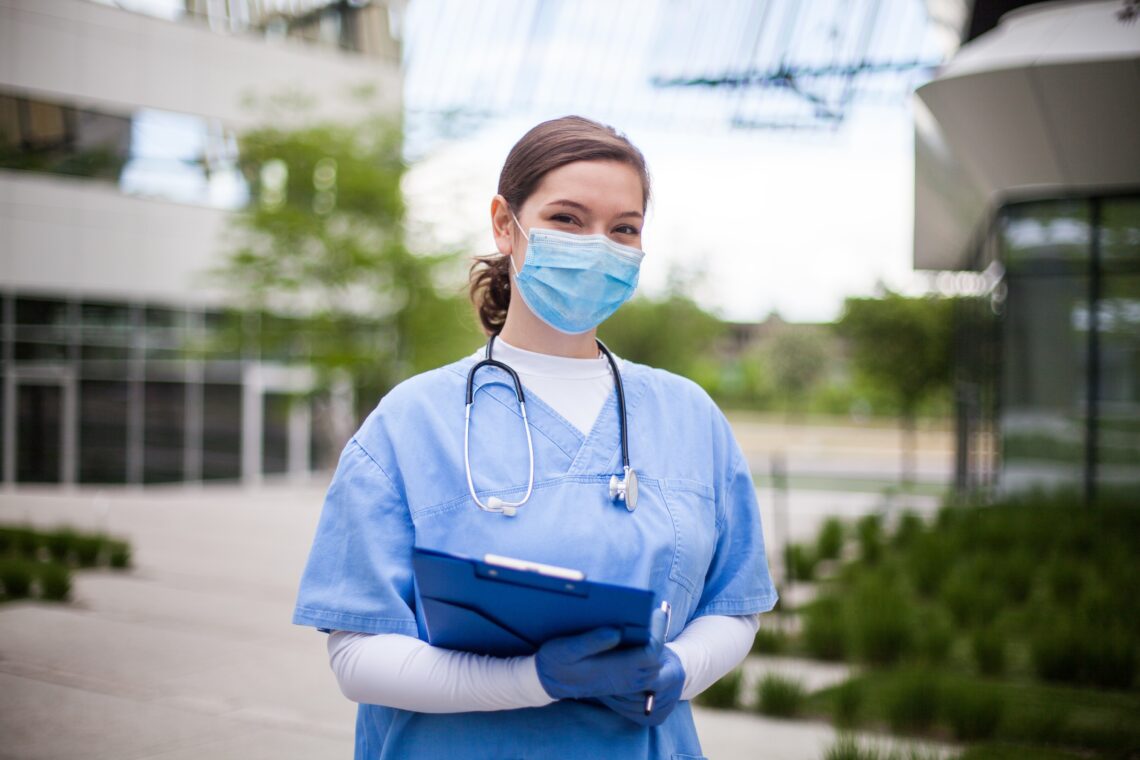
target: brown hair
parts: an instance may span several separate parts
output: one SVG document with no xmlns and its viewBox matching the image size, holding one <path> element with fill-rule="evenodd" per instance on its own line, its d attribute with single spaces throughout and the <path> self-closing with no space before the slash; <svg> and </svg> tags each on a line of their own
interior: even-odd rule
<svg viewBox="0 0 1140 760">
<path fill-rule="evenodd" d="M 526 133 L 511 149 L 501 171 L 497 192 L 505 198 L 510 209 L 516 213 L 547 173 L 569 163 L 590 160 L 616 160 L 632 166 L 639 174 L 643 189 L 643 212 L 647 206 L 650 195 L 650 181 L 645 160 L 640 151 L 624 136 L 611 127 L 579 116 L 566 116 L 538 124 Z M 497 254 L 487 257 L 477 257 L 471 268 L 469 291 L 486 334 L 498 334 L 504 325 L 511 294 L 508 257 Z"/>
</svg>

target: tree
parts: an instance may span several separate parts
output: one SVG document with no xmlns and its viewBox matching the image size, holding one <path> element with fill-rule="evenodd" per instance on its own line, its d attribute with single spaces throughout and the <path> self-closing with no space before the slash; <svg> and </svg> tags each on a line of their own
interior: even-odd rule
<svg viewBox="0 0 1140 760">
<path fill-rule="evenodd" d="M 255 129 L 239 137 L 240 165 L 251 188 L 252 204 L 236 215 L 234 249 L 220 273 L 234 292 L 248 339 L 250 315 L 259 315 L 254 338 L 257 354 L 307 363 L 316 373 L 318 390 L 328 390 L 349 381 L 366 408 L 403 377 L 460 355 L 478 332 L 467 307 L 457 295 L 441 295 L 435 287 L 437 267 L 454 259 L 448 255 L 416 255 L 405 246 L 403 225 L 405 209 L 400 183 L 404 170 L 399 126 L 375 119 L 355 124 L 313 124 L 294 129 L 272 126 Z M 329 433 L 338 449 L 354 420 L 340 420 Z"/>
<path fill-rule="evenodd" d="M 849 343 L 853 367 L 865 380 L 893 396 L 899 405 L 904 436 L 902 471 L 904 487 L 909 487 L 914 481 L 915 421 L 919 404 L 932 393 L 949 388 L 952 379 L 953 329 L 953 300 L 933 297 L 910 298 L 888 291 L 880 298 L 847 298 L 837 326 L 839 332 Z"/>
<path fill-rule="evenodd" d="M 815 325 L 789 325 L 785 324 L 778 329 L 765 347 L 764 358 L 771 372 L 777 394 L 783 399 L 787 414 L 802 410 L 810 393 L 823 377 L 827 369 L 829 345 L 827 339 Z"/>
</svg>

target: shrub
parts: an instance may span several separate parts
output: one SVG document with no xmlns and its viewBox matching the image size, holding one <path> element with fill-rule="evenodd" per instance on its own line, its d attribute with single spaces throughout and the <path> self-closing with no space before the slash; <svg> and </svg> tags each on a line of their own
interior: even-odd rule
<svg viewBox="0 0 1140 760">
<path fill-rule="evenodd" d="M 130 567 L 131 563 L 131 552 L 129 544 L 124 541 L 108 541 L 108 548 L 109 560 L 111 568 L 122 569 Z"/>
<path fill-rule="evenodd" d="M 742 676 L 741 671 L 734 670 L 724 676 L 710 686 L 703 692 L 697 696 L 695 701 L 702 706 L 718 709 L 735 709 L 738 705 L 739 695 Z"/>
<path fill-rule="evenodd" d="M 23 598 L 29 595 L 33 576 L 32 571 L 33 564 L 21 558 L 0 559 L 0 582 L 3 586 L 5 595 L 9 598 Z"/>
<path fill-rule="evenodd" d="M 888 665 L 896 662 L 913 651 L 915 638 L 912 621 L 912 610 L 906 597 L 882 574 L 875 574 L 863 578 L 856 590 L 850 615 L 852 632 L 856 652 L 863 661 L 878 665 Z"/>
<path fill-rule="evenodd" d="M 950 547 L 944 539 L 935 534 L 922 534 L 913 540 L 907 554 L 906 559 L 911 578 L 918 592 L 925 597 L 930 598 L 938 594 L 944 579 L 948 572 L 952 559 Z"/>
<path fill-rule="evenodd" d="M 759 712 L 767 715 L 786 718 L 795 716 L 800 712 L 806 695 L 803 685 L 800 681 L 772 673 L 764 675 L 757 688 L 757 708 Z"/>
<path fill-rule="evenodd" d="M 907 547 L 913 544 L 916 539 L 924 533 L 924 525 L 922 520 L 918 515 L 913 512 L 908 511 L 903 513 L 900 518 L 893 537 L 894 544 L 899 547 Z"/>
<path fill-rule="evenodd" d="M 33 529 L 26 527 L 5 527 L 0 530 L 0 555 L 9 553 L 29 559 L 36 559 L 42 542 L 40 537 Z"/>
<path fill-rule="evenodd" d="M 810 655 L 819 659 L 830 660 L 842 660 L 848 653 L 848 636 L 847 627 L 842 617 L 842 606 L 838 598 L 831 596 L 821 596 L 803 610 L 803 629 L 802 636 L 804 645 Z"/>
<path fill-rule="evenodd" d="M 975 631 L 971 640 L 971 644 L 975 662 L 980 673 L 987 675 L 1000 675 L 1005 671 L 1006 661 L 1006 652 L 1004 636 L 993 626 L 988 626 Z"/>
<path fill-rule="evenodd" d="M 931 664 L 941 664 L 946 660 L 954 640 L 954 631 L 951 620 L 942 608 L 921 609 L 916 618 L 915 650 L 926 661 Z"/>
<path fill-rule="evenodd" d="M 1052 626 L 1042 625 L 1034 633 L 1031 640 L 1031 655 L 1037 675 L 1045 680 L 1070 683 L 1089 683 L 1104 688 L 1128 689 L 1134 682 L 1137 662 L 1135 638 L 1120 625 L 1098 625 L 1086 622 L 1080 623 L 1059 619 Z"/>
<path fill-rule="evenodd" d="M 38 573 L 40 585 L 40 594 L 43 599 L 62 601 L 67 599 L 70 593 L 71 585 L 70 572 L 67 566 L 56 563 L 43 563 L 38 568 Z"/>
<path fill-rule="evenodd" d="M 785 650 L 787 643 L 787 637 L 780 629 L 766 627 L 762 624 L 756 634 L 751 651 L 755 653 L 766 654 L 779 654 Z"/>
<path fill-rule="evenodd" d="M 854 737 L 847 735 L 840 735 L 835 743 L 824 753 L 824 760 L 940 760 L 941 754 L 934 750 L 925 750 L 915 747 L 904 749 L 882 749 L 869 745 L 861 745 Z"/>
<path fill-rule="evenodd" d="M 832 517 L 826 519 L 822 526 L 817 539 L 816 553 L 819 559 L 837 559 L 840 555 L 842 549 L 844 537 L 843 525 L 838 518 Z"/>
<path fill-rule="evenodd" d="M 785 564 L 787 571 L 787 577 L 792 580 L 801 581 L 811 581 L 814 577 L 816 559 L 813 556 L 810 548 L 800 544 L 788 544 L 785 550 Z"/>
<path fill-rule="evenodd" d="M 834 717 L 836 724 L 842 727 L 851 727 L 857 724 L 862 709 L 865 693 L 861 683 L 851 678 L 834 688 Z"/>
<path fill-rule="evenodd" d="M 892 730 L 900 733 L 925 731 L 933 725 L 939 713 L 940 695 L 940 687 L 933 674 L 921 671 L 903 671 L 896 674 L 896 679 L 884 689 L 883 700 L 884 708 L 888 722 Z"/>
<path fill-rule="evenodd" d="M 942 706 L 943 712 L 956 738 L 965 741 L 971 741 L 993 737 L 1002 718 L 1004 703 L 998 694 L 991 690 L 975 684 L 960 684 L 951 689 L 943 689 Z"/>
<path fill-rule="evenodd" d="M 96 535 L 75 536 L 73 546 L 76 562 L 81 567 L 94 567 L 98 565 L 105 540 L 102 536 Z"/>
<path fill-rule="evenodd" d="M 46 535 L 44 541 L 51 559 L 57 562 L 70 562 L 74 550 L 77 537 L 73 530 L 65 527 Z"/>
<path fill-rule="evenodd" d="M 880 515 L 870 514 L 861 518 L 856 525 L 856 533 L 860 547 L 862 560 L 867 563 L 877 563 L 882 553 L 882 529 Z"/>
</svg>

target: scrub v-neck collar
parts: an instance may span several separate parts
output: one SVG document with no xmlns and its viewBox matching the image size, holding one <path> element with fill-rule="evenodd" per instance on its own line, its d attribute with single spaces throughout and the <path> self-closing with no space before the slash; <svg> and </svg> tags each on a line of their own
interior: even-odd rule
<svg viewBox="0 0 1140 760">
<path fill-rule="evenodd" d="M 620 431 L 615 387 L 611 389 L 590 431 L 584 437 L 581 431 L 535 394 L 531 393 L 524 383 L 523 387 L 531 429 L 541 434 L 565 454 L 569 462 L 565 475 L 607 475 L 617 473 L 621 464 Z M 476 395 L 481 391 L 521 418 L 513 386 L 508 378 L 501 372 L 484 369 L 475 378 L 474 390 Z M 622 378 L 627 410 L 627 418 L 631 418 L 646 385 L 638 367 L 615 356 Z M 453 371 L 465 379 L 476 359 L 470 355 L 453 365 Z M 636 469 L 635 436 L 630 435 L 631 465 Z M 481 379 L 486 371 L 490 377 Z"/>
</svg>

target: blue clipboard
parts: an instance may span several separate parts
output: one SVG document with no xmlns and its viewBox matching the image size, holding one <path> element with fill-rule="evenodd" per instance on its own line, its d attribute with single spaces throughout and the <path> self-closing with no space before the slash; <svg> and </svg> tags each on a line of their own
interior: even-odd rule
<svg viewBox="0 0 1140 760">
<path fill-rule="evenodd" d="M 587 581 L 582 572 L 492 555 L 481 560 L 415 547 L 413 557 L 417 596 L 425 621 L 427 640 L 434 646 L 496 656 L 530 655 L 548 639 L 580 633 L 602 626 L 619 628 L 622 633 L 621 647 L 646 644 L 656 595 L 648 590 Z"/>
</svg>

